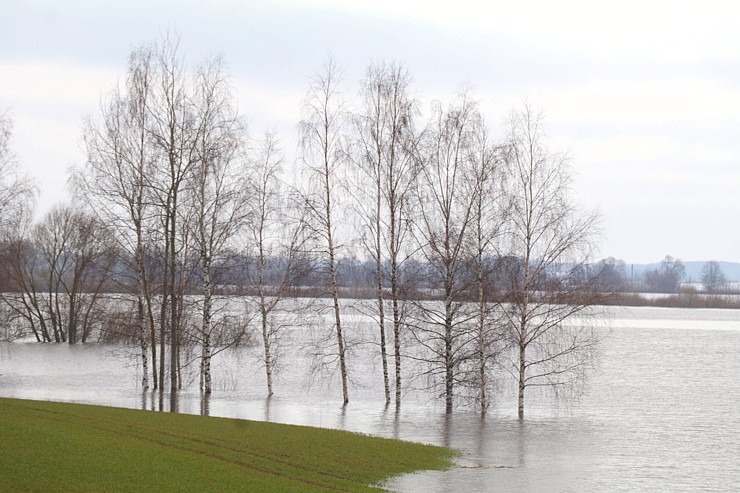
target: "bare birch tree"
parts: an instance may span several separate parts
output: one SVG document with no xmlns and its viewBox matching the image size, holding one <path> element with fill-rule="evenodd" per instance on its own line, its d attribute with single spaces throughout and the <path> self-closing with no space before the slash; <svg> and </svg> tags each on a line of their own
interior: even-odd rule
<svg viewBox="0 0 740 493">
<path fill-rule="evenodd" d="M 523 111 L 513 114 L 507 161 L 511 201 L 510 230 L 510 250 L 520 261 L 507 264 L 510 289 L 505 312 L 508 337 L 515 352 L 510 368 L 518 383 L 518 417 L 523 420 L 525 409 L 525 390 L 530 387 L 544 386 L 556 389 L 574 384 L 582 379 L 599 341 L 599 334 L 589 322 L 589 311 L 603 297 L 582 280 L 581 273 L 592 252 L 597 225 L 597 214 L 580 212 L 569 199 L 570 174 L 565 157 L 551 152 L 547 148 L 540 115 L 527 106 Z"/>
<path fill-rule="evenodd" d="M 236 118 L 226 79 L 217 60 L 206 62 L 201 70 L 188 70 L 178 52 L 178 39 L 166 35 L 160 42 L 132 52 L 124 91 L 116 90 L 102 107 L 100 121 L 91 120 L 86 129 L 89 162 L 78 174 L 78 182 L 97 211 L 115 225 L 122 244 L 133 259 L 136 271 L 144 373 L 143 386 L 147 386 L 146 333 L 150 336 L 155 387 L 164 389 L 166 352 L 169 347 L 169 384 L 173 391 L 181 386 L 180 359 L 180 339 L 186 306 L 184 296 L 190 286 L 197 264 L 201 264 L 206 278 L 210 276 L 211 257 L 233 233 L 223 223 L 230 206 L 234 212 L 232 191 L 223 195 L 213 190 L 219 180 L 229 180 L 230 186 L 239 182 L 231 171 L 225 172 L 219 166 L 234 162 Z M 212 282 L 206 279 L 204 290 L 212 293 Z M 157 357 L 155 325 L 158 325 L 159 353 Z M 206 300 L 205 323 L 209 323 L 209 302 Z M 160 294 L 157 307 L 152 302 L 154 292 Z M 194 248 L 198 250 L 195 256 L 188 252 Z"/>
<path fill-rule="evenodd" d="M 256 289 L 255 306 L 262 338 L 264 363 L 268 398 L 274 394 L 274 377 L 279 355 L 279 341 L 286 326 L 285 313 L 278 315 L 289 289 L 310 264 L 306 263 L 307 258 L 303 254 L 307 239 L 305 210 L 300 202 L 296 204 L 296 197 L 290 197 L 286 185 L 281 178 L 283 162 L 283 156 L 276 135 L 267 132 L 250 171 L 250 210 L 248 232 L 253 250 L 254 267 L 250 285 Z"/>
<path fill-rule="evenodd" d="M 145 256 L 152 239 L 148 232 L 154 211 L 151 202 L 151 193 L 148 188 L 149 179 L 155 171 L 155 163 L 159 158 L 148 136 L 148 107 L 151 103 L 154 55 L 152 47 L 143 47 L 132 52 L 129 57 L 129 66 L 123 93 L 117 88 L 101 106 L 99 119 L 88 118 L 84 131 L 87 159 L 85 166 L 76 171 L 73 179 L 78 189 L 101 220 L 115 229 L 117 239 L 122 251 L 127 253 L 121 260 L 133 259 L 132 269 L 136 272 L 135 292 L 137 305 L 142 368 L 142 388 L 149 388 L 149 348 L 151 348 L 151 372 L 154 388 L 159 387 L 158 377 L 155 322 L 150 282 Z"/>
<path fill-rule="evenodd" d="M 422 258 L 428 263 L 431 286 L 440 287 L 442 302 L 418 302 L 416 308 L 417 313 L 413 331 L 415 338 L 428 353 L 426 361 L 431 365 L 430 372 L 434 378 L 442 376 L 446 413 L 452 413 L 458 369 L 467 358 L 471 337 L 470 332 L 475 316 L 465 299 L 471 282 L 466 267 L 466 243 L 474 222 L 476 205 L 480 184 L 474 179 L 475 133 L 481 118 L 475 102 L 470 99 L 467 93 L 462 93 L 456 102 L 445 111 L 438 102 L 433 108 L 432 119 L 425 132 L 420 151 L 421 169 L 417 192 L 419 204 L 415 233 Z"/>
<path fill-rule="evenodd" d="M 381 356 L 386 404 L 391 401 L 386 338 L 386 304 L 390 301 L 395 369 L 395 404 L 400 407 L 402 386 L 401 378 L 402 294 L 401 265 L 404 259 L 402 248 L 407 239 L 408 227 L 407 210 L 417 171 L 417 166 L 410 149 L 414 147 L 415 132 L 413 126 L 413 119 L 417 112 L 417 103 L 409 94 L 410 76 L 400 64 L 387 64 L 380 62 L 368 67 L 362 85 L 361 93 L 363 100 L 362 111 L 354 116 L 356 140 L 352 154 L 354 163 L 362 173 L 355 193 L 359 217 L 364 230 L 362 235 L 364 248 L 375 264 L 374 275 L 376 298 L 376 313 L 379 330 Z"/>
<path fill-rule="evenodd" d="M 339 69 L 333 60 L 329 59 L 318 73 L 313 76 L 307 96 L 302 106 L 303 118 L 300 123 L 300 132 L 303 161 L 309 176 L 308 190 L 306 194 L 306 202 L 310 212 L 310 223 L 314 232 L 324 243 L 323 251 L 325 263 L 328 273 L 337 346 L 337 352 L 342 388 L 343 401 L 345 405 L 349 402 L 347 365 L 346 360 L 346 342 L 343 330 L 337 281 L 337 254 L 339 247 L 337 229 L 338 186 L 340 181 L 341 167 L 341 133 L 344 116 L 344 108 L 339 89 L 341 78 Z"/>
<path fill-rule="evenodd" d="M 164 342 L 167 326 L 169 330 L 170 389 L 175 390 L 181 387 L 181 379 L 179 375 L 179 348 L 184 295 L 187 282 L 186 261 L 186 224 L 179 223 L 187 208 L 184 202 L 183 189 L 200 157 L 199 146 L 207 126 L 206 109 L 198 106 L 197 98 L 193 94 L 193 78 L 188 76 L 188 72 L 178 51 L 178 40 L 166 36 L 155 48 L 154 62 L 155 82 L 152 86 L 152 100 L 148 106 L 149 134 L 155 149 L 163 158 L 157 161 L 157 168 L 149 182 L 156 207 L 160 210 L 165 243 L 164 254 L 164 273 L 160 313 L 160 340 Z M 160 344 L 160 360 L 165 361 L 164 345 Z M 164 388 L 164 375 L 160 372 L 160 388 Z"/>
<path fill-rule="evenodd" d="M 474 363 L 472 372 L 481 413 L 485 413 L 491 402 L 489 376 L 492 372 L 492 368 L 502 347 L 502 336 L 499 330 L 496 311 L 497 304 L 494 299 L 496 288 L 492 274 L 495 263 L 495 258 L 499 255 L 502 236 L 505 231 L 508 205 L 504 193 L 504 173 L 502 172 L 500 148 L 492 142 L 482 118 L 477 120 L 475 129 L 472 135 L 473 143 L 470 150 L 473 173 L 471 178 L 475 180 L 478 193 L 474 198 L 472 223 L 470 239 L 470 269 L 475 277 L 473 298 L 476 302 L 476 316 L 474 336 L 474 350 L 470 360 Z"/>
<path fill-rule="evenodd" d="M 202 298 L 201 302 L 201 322 L 198 334 L 201 350 L 201 390 L 208 394 L 212 391 L 211 362 L 213 348 L 211 339 L 213 330 L 214 262 L 224 251 L 229 242 L 247 222 L 248 187 L 245 178 L 245 161 L 243 153 L 243 138 L 244 130 L 233 106 L 233 101 L 220 59 L 216 59 L 205 63 L 197 72 L 195 92 L 195 104 L 200 114 L 202 130 L 198 132 L 197 157 L 188 184 L 192 213 L 192 222 L 188 225 L 199 256 Z"/>
</svg>

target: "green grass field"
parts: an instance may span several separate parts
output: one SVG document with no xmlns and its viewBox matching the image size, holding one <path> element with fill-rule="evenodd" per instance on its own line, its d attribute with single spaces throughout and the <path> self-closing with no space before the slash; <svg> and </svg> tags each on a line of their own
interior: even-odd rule
<svg viewBox="0 0 740 493">
<path fill-rule="evenodd" d="M 422 469 L 443 469 L 449 466 L 454 453 L 448 449 L 331 430 L 239 420 L 61 403 L 7 399 L 0 399 L 0 491 L 131 492 L 165 491 L 192 492 L 219 491 L 277 492 L 344 491 L 351 492 L 378 491 L 377 485 L 391 476 Z"/>
</svg>

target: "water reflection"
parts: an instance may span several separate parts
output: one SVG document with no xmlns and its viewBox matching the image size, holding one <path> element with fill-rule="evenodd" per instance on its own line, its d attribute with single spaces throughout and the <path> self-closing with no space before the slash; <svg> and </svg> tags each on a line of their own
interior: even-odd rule
<svg viewBox="0 0 740 493">
<path fill-rule="evenodd" d="M 400 439 L 401 435 L 401 412 L 400 407 L 395 407 L 392 412 L 392 432 L 391 436 L 396 439 Z M 386 417 L 387 415 L 388 408 L 386 405 Z"/>
<path fill-rule="evenodd" d="M 341 408 L 341 410 L 339 414 L 338 424 L 337 424 L 336 428 L 341 429 L 347 429 L 347 404 L 343 404 Z"/>
<path fill-rule="evenodd" d="M 271 415 L 272 396 L 267 396 L 269 397 L 265 398 L 264 405 L 264 421 L 268 422 L 272 422 Z"/>
<path fill-rule="evenodd" d="M 180 412 L 200 414 L 206 416 L 210 415 L 212 393 L 199 392 L 197 402 L 191 393 L 178 390 L 173 391 L 169 390 L 146 389 L 139 392 L 139 402 L 138 409 L 149 411 L 181 413 Z M 198 403 L 197 412 L 192 407 L 192 403 Z M 99 402 L 112 404 L 104 399 Z M 118 403 L 116 405 L 122 405 Z"/>
<path fill-rule="evenodd" d="M 479 422 L 480 427 L 478 432 L 476 436 L 475 447 L 475 452 L 474 456 L 469 459 L 474 462 L 475 466 L 480 467 L 484 467 L 484 462 L 483 458 L 485 455 L 486 437 L 488 431 L 486 427 L 487 420 L 486 422 L 485 416 L 481 416 Z"/>
<path fill-rule="evenodd" d="M 178 413 L 179 411 L 179 399 L 178 390 L 176 389 L 172 389 L 169 394 L 170 394 L 170 401 L 169 399 L 170 404 L 169 411 L 173 413 Z"/>
<path fill-rule="evenodd" d="M 210 416 L 210 406 L 211 392 L 201 392 L 200 405 L 200 415 L 205 416 Z"/>
<path fill-rule="evenodd" d="M 451 438 L 452 421 L 453 417 L 452 414 L 445 413 L 442 418 L 442 422 L 441 431 L 442 429 L 441 438 L 441 444 L 446 447 L 451 447 L 452 437 Z"/>
<path fill-rule="evenodd" d="M 515 447 L 515 451 L 513 455 L 515 459 L 513 467 L 524 469 L 526 465 L 526 442 L 527 438 L 526 433 L 527 422 L 518 419 L 516 422 L 513 442 Z"/>
<path fill-rule="evenodd" d="M 147 411 L 157 411 L 157 395 L 160 393 L 156 390 L 150 389 L 145 389 L 141 391 L 141 398 L 140 405 L 139 409 Z"/>
</svg>

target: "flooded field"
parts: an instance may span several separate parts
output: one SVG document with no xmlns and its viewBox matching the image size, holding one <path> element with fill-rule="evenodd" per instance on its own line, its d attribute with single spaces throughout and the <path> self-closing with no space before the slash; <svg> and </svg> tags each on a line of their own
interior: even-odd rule
<svg viewBox="0 0 740 493">
<path fill-rule="evenodd" d="M 643 308 L 618 308 L 612 314 L 598 365 L 579 398 L 556 399 L 549 393 L 528 395 L 527 418 L 521 423 L 516 417 L 515 395 L 506 383 L 502 383 L 494 406 L 484 419 L 475 410 L 462 407 L 450 416 L 444 415 L 444 403 L 420 388 L 406 391 L 401 411 L 385 407 L 377 359 L 371 357 L 353 362 L 350 406 L 343 408 L 337 378 L 310 378 L 311 360 L 301 343 L 305 335 L 293 334 L 286 345 L 274 398 L 265 399 L 264 377 L 259 366 L 259 347 L 225 351 L 214 359 L 214 394 L 205 400 L 197 390 L 197 377 L 189 377 L 190 387 L 175 396 L 140 390 L 133 349 L 92 344 L 74 346 L 15 342 L 0 345 L 0 396 L 91 403 L 134 408 L 195 413 L 336 428 L 454 447 L 465 452 L 456 468 L 443 473 L 423 473 L 400 478 L 387 486 L 396 491 L 480 492 L 487 491 L 737 491 L 740 487 L 740 348 L 740 311 Z"/>
</svg>

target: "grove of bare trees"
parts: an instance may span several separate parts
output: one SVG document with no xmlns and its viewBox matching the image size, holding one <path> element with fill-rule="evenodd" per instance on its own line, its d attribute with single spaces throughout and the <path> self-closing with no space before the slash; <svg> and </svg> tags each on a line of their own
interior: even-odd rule
<svg viewBox="0 0 740 493">
<path fill-rule="evenodd" d="M 410 94 L 410 76 L 401 65 L 378 62 L 370 65 L 361 84 L 362 107 L 353 116 L 353 130 L 349 155 L 352 165 L 359 171 L 353 192 L 360 227 L 358 233 L 363 251 L 374 264 L 373 273 L 377 305 L 374 314 L 378 324 L 384 388 L 387 403 L 391 401 L 386 325 L 390 325 L 393 344 L 395 403 L 400 407 L 402 386 L 401 359 L 402 334 L 404 325 L 404 298 L 405 282 L 401 274 L 404 261 L 410 257 L 410 252 L 404 248 L 410 238 L 410 214 L 412 193 L 419 169 L 414 154 L 418 134 L 413 125 L 418 112 L 418 103 Z"/>
<path fill-rule="evenodd" d="M 204 396 L 214 391 L 210 362 L 221 350 L 246 344 L 259 344 L 268 397 L 274 395 L 282 337 L 298 325 L 315 324 L 325 336 L 320 360 L 338 372 L 343 405 L 350 402 L 353 351 L 377 351 L 385 405 L 400 407 L 406 389 L 424 389 L 443 399 L 446 413 L 472 402 L 484 413 L 497 399 L 498 382 L 511 377 L 518 390 L 518 417 L 524 418 L 525 391 L 533 386 L 557 389 L 582 382 L 601 337 L 592 320 L 607 288 L 603 269 L 598 283 L 589 266 L 594 254 L 598 216 L 580 209 L 569 197 L 570 174 L 566 157 L 549 150 L 540 114 L 528 106 L 514 112 L 508 133 L 492 131 L 472 91 L 463 89 L 452 102 L 436 101 L 425 107 L 415 95 L 412 77 L 401 63 L 371 62 L 353 99 L 339 67 L 331 58 L 309 81 L 298 129 L 298 159 L 288 159 L 274 131 L 259 139 L 249 136 L 222 59 L 215 57 L 192 66 L 185 61 L 173 36 L 131 51 L 123 81 L 102 97 L 99 111 L 85 119 L 83 136 L 87 159 L 71 173 L 75 206 L 58 205 L 34 224 L 31 213 L 32 183 L 16 177 L 9 142 L 9 119 L 0 119 L 0 217 L 3 226 L 2 267 L 7 284 L 2 300 L 40 342 L 124 341 L 137 349 L 142 388 L 177 391 L 185 385 L 181 371 L 190 364 L 197 367 Z M 356 310 L 373 323 L 372 341 L 358 341 Z M 316 303 L 296 304 L 291 297 L 318 298 Z"/>
<path fill-rule="evenodd" d="M 219 58 L 207 60 L 193 68 L 187 67 L 179 53 L 176 39 L 164 38 L 160 43 L 135 50 L 130 56 L 128 73 L 123 87 L 115 89 L 103 103 L 99 117 L 90 119 L 85 130 L 88 161 L 74 176 L 79 193 L 106 223 L 115 226 L 119 243 L 137 282 L 128 284 L 131 294 L 137 297 L 143 387 L 149 386 L 149 366 L 155 388 L 164 388 L 168 369 L 170 389 L 181 388 L 181 346 L 195 343 L 200 347 L 201 387 L 206 394 L 211 392 L 210 360 L 214 350 L 214 328 L 225 325 L 231 329 L 230 337 L 217 337 L 221 348 L 239 343 L 243 335 L 233 329 L 233 320 L 217 320 L 213 297 L 219 274 L 217 266 L 248 219 L 244 123 L 237 113 L 228 77 Z"/>
<path fill-rule="evenodd" d="M 476 133 L 482 131 L 481 115 L 468 93 L 464 93 L 447 109 L 436 103 L 432 112 L 432 119 L 419 146 L 417 158 L 421 169 L 416 185 L 416 199 L 418 203 L 418 216 L 415 221 L 419 225 L 413 230 L 421 257 L 428 266 L 429 283 L 440 288 L 441 303 L 416 302 L 412 333 L 416 340 L 427 351 L 430 376 L 438 375 L 443 381 L 446 412 L 452 412 L 455 392 L 463 364 L 468 357 L 471 342 L 470 325 L 477 318 L 473 312 L 475 305 L 470 303 L 470 289 L 473 278 L 470 274 L 468 240 L 473 234 L 479 195 L 484 184 L 480 179 L 480 169 L 487 165 L 477 161 L 481 158 L 488 159 L 476 146 L 482 141 Z"/>
</svg>

